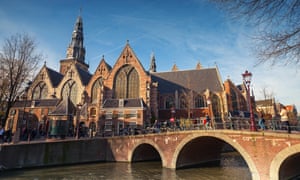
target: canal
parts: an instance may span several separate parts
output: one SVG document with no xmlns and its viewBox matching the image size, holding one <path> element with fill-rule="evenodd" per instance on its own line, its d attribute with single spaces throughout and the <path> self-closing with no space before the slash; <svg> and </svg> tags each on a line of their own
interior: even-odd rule
<svg viewBox="0 0 300 180">
<path fill-rule="evenodd" d="M 162 168 L 161 162 L 157 161 L 153 162 L 119 163 L 103 163 L 105 162 L 98 163 L 63 166 L 40 168 L 24 169 L 20 170 L 4 171 L 0 172 L 0 179 L 9 180 L 82 180 L 96 180 L 100 179 L 111 180 L 117 179 L 136 180 L 144 180 L 148 179 L 155 180 L 178 180 L 182 179 L 197 180 L 207 180 L 211 179 L 218 180 L 223 180 L 231 179 L 229 180 L 251 179 L 251 174 L 247 165 L 241 156 L 237 152 L 225 153 L 222 156 L 221 161 L 219 166 L 205 166 L 174 170 L 170 169 Z"/>
</svg>

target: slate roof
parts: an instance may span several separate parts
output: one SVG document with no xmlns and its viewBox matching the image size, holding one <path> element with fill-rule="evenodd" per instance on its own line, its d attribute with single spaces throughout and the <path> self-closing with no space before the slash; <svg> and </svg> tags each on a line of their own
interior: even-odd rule
<svg viewBox="0 0 300 180">
<path fill-rule="evenodd" d="M 63 78 L 63 75 L 58 72 L 47 67 L 46 69 L 48 73 L 49 77 L 50 80 L 53 86 L 53 87 L 57 87 L 60 82 Z"/>
<path fill-rule="evenodd" d="M 104 61 L 106 68 L 107 66 L 107 68 L 109 72 L 112 68 L 112 66 L 107 63 L 103 58 L 102 60 Z M 101 63 L 101 62 L 100 61 L 100 63 Z"/>
<path fill-rule="evenodd" d="M 40 99 L 42 100 L 31 100 L 17 101 L 14 103 L 12 107 L 17 108 L 24 108 L 25 106 L 27 107 L 31 107 L 33 102 L 34 101 L 34 106 L 37 107 L 53 107 L 57 105 L 59 101 L 58 99 Z"/>
<path fill-rule="evenodd" d="M 146 106 L 142 99 L 124 99 L 124 104 L 122 108 L 144 108 Z M 106 99 L 104 103 L 103 104 L 103 108 L 120 108 L 119 105 L 119 99 Z"/>
<path fill-rule="evenodd" d="M 174 93 L 176 90 L 180 92 L 181 90 L 188 89 L 192 90 L 196 92 L 202 92 L 208 89 L 211 91 L 215 92 L 219 92 L 223 91 L 223 85 L 220 79 L 216 68 L 205 68 L 207 69 L 192 70 L 180 71 L 176 71 L 156 73 L 151 73 L 151 78 L 153 82 L 158 82 L 158 90 L 160 94 L 163 94 Z"/>
<path fill-rule="evenodd" d="M 49 114 L 50 116 L 57 115 L 67 115 L 74 114 L 74 113 L 76 109 L 76 108 L 70 99 L 68 97 L 68 100 L 64 100 L 60 101 L 56 108 L 50 113 Z"/>
<path fill-rule="evenodd" d="M 89 72 L 84 70 L 81 68 L 80 67 L 80 66 L 76 64 L 76 67 L 79 74 L 79 76 L 83 84 L 83 85 L 87 85 L 89 82 L 92 76 Z"/>
</svg>

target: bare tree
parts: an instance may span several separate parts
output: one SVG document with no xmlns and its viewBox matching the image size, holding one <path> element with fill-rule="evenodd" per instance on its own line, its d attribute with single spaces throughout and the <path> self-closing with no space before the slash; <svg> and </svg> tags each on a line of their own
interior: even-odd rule
<svg viewBox="0 0 300 180">
<path fill-rule="evenodd" d="M 271 99 L 275 98 L 274 97 L 274 93 L 271 91 L 267 91 L 269 90 L 265 87 L 263 87 L 261 91 L 261 92 L 263 96 L 264 100 Z"/>
<path fill-rule="evenodd" d="M 193 91 L 190 89 L 184 89 L 181 91 L 180 102 L 180 108 L 188 110 L 187 111 L 187 116 L 189 120 L 191 117 L 191 112 L 193 105 Z"/>
<path fill-rule="evenodd" d="M 210 0 L 220 5 L 220 7 L 230 13 L 235 18 L 245 22 L 250 23 L 256 27 L 258 33 L 256 38 L 257 42 L 255 50 L 258 56 L 259 61 L 258 64 L 269 62 L 273 65 L 280 63 L 285 64 L 299 64 L 300 60 L 300 0 Z"/>
<path fill-rule="evenodd" d="M 272 117 L 272 114 L 275 114 L 274 97 L 274 93 L 272 91 L 268 91 L 266 87 L 265 87 L 261 90 L 264 100 L 263 108 L 261 109 L 262 113 L 266 116 L 269 116 L 264 118 L 269 119 L 273 118 Z"/>
<path fill-rule="evenodd" d="M 33 75 L 42 57 L 41 53 L 36 53 L 36 45 L 35 41 L 31 37 L 26 34 L 16 34 L 5 40 L 3 44 L 2 48 L 0 52 L 0 73 L 1 77 L 0 84 L 0 93 L 1 101 L 3 102 L 2 107 L 5 111 L 4 118 L 4 125 L 5 123 L 10 109 L 17 98 L 21 96 L 25 89 L 26 83 L 28 83 Z"/>
</svg>

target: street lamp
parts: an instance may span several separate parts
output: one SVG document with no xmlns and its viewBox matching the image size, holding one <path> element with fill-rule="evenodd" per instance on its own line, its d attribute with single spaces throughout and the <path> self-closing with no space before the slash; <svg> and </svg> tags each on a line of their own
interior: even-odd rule
<svg viewBox="0 0 300 180">
<path fill-rule="evenodd" d="M 76 125 L 76 139 L 79 139 L 79 128 L 80 114 L 81 108 L 82 106 L 80 102 L 77 106 L 77 110 Z"/>
<path fill-rule="evenodd" d="M 212 107 L 211 109 L 212 102 L 210 98 L 208 98 L 207 101 L 208 111 L 208 115 L 210 119 L 211 123 L 211 127 L 215 128 L 214 127 L 214 124 L 212 116 L 212 109 L 211 111 Z"/>
<path fill-rule="evenodd" d="M 257 129 L 255 123 L 253 110 L 250 96 L 250 86 L 251 82 L 252 74 L 250 71 L 249 73 L 247 69 L 242 75 L 244 84 L 245 84 L 246 88 L 247 98 L 250 114 L 250 131 L 257 131 Z"/>
</svg>

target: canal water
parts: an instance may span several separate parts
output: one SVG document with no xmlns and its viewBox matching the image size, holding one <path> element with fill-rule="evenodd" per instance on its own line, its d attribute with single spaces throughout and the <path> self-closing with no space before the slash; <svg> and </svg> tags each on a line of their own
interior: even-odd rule
<svg viewBox="0 0 300 180">
<path fill-rule="evenodd" d="M 66 166 L 61 166 L 42 168 L 37 168 L 7 171 L 0 171 L 0 179 L 7 180 L 99 180 L 123 180 L 186 180 L 184 179 L 192 180 L 239 180 L 241 179 L 246 180 L 251 179 L 251 175 L 249 169 L 241 156 L 236 153 L 227 153 L 223 155 L 221 161 L 220 166 L 217 167 L 213 166 L 205 166 L 183 169 L 174 170 L 162 168 L 161 162 L 157 161 L 153 162 L 120 163 L 99 163 L 85 164 Z"/>
</svg>

